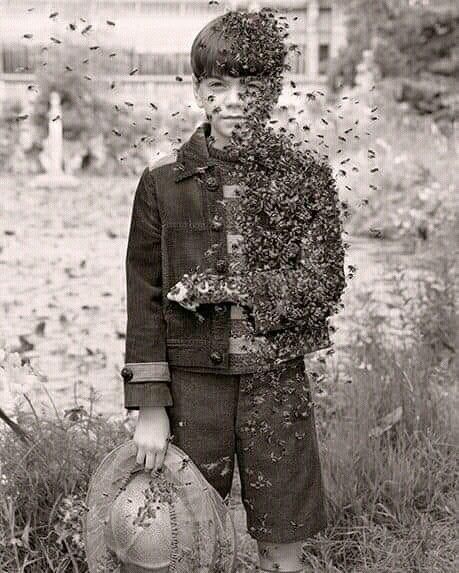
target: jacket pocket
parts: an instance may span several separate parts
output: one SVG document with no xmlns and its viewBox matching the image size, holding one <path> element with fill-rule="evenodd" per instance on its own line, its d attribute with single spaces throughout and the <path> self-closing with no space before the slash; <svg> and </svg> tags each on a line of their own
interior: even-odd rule
<svg viewBox="0 0 459 573">
<path fill-rule="evenodd" d="M 199 313 L 205 317 L 204 322 L 200 322 L 194 313 L 181 307 L 178 303 L 172 302 L 165 312 L 167 344 L 177 346 L 189 346 L 196 343 L 201 340 L 204 341 L 208 340 L 210 329 L 210 312 L 206 305 L 202 305 L 199 309 Z"/>
</svg>

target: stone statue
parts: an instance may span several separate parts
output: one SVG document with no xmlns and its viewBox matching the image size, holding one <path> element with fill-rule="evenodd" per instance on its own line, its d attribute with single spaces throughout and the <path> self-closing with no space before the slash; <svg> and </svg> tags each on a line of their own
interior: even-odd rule
<svg viewBox="0 0 459 573">
<path fill-rule="evenodd" d="M 40 162 L 46 173 L 38 175 L 31 182 L 31 187 L 46 187 L 50 188 L 63 187 L 75 187 L 79 184 L 77 179 L 73 176 L 64 172 L 63 153 L 63 131 L 61 101 L 58 92 L 51 92 L 50 97 L 50 106 L 48 114 L 48 136 L 43 142 L 43 149 L 39 156 Z"/>
<path fill-rule="evenodd" d="M 356 75 L 355 82 L 359 89 L 364 92 L 369 92 L 375 81 L 377 75 L 373 55 L 373 50 L 368 49 L 363 51 L 362 57 L 362 61 L 356 66 Z"/>
<path fill-rule="evenodd" d="M 56 92 L 50 93 L 50 106 L 48 114 L 48 136 L 43 142 L 43 149 L 39 156 L 41 164 L 47 173 L 54 175 L 59 175 L 63 173 L 63 129 L 61 115 L 60 95 Z"/>
</svg>

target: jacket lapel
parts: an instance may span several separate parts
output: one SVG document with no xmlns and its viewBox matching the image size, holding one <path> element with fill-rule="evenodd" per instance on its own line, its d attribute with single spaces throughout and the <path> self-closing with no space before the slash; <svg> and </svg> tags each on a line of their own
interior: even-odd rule
<svg viewBox="0 0 459 573">
<path fill-rule="evenodd" d="M 216 164 L 214 159 L 209 156 L 206 139 L 210 134 L 211 127 L 209 122 L 205 121 L 196 128 L 189 140 L 184 143 L 179 149 L 177 153 L 177 162 L 175 168 L 175 182 L 178 182 L 192 175 L 203 172 L 209 167 Z"/>
</svg>

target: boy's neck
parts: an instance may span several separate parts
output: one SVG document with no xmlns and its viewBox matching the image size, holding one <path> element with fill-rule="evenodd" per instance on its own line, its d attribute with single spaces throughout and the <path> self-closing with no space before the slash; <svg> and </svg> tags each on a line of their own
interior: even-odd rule
<svg viewBox="0 0 459 573">
<path fill-rule="evenodd" d="M 212 130 L 212 126 L 211 125 L 210 134 L 208 140 L 208 145 L 213 147 L 215 149 L 223 151 L 228 149 L 231 145 L 231 139 L 222 138 Z"/>
</svg>

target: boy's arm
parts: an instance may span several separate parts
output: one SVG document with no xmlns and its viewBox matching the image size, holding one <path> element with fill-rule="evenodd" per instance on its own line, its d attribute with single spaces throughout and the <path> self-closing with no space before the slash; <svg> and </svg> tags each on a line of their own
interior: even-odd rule
<svg viewBox="0 0 459 573">
<path fill-rule="evenodd" d="M 283 329 L 301 322 L 312 327 L 323 324 L 324 319 L 335 312 L 345 287 L 344 257 L 345 253 L 342 232 L 343 228 L 339 208 L 339 200 L 335 181 L 332 177 L 330 168 L 321 171 L 326 178 L 311 209 L 313 216 L 306 229 L 304 238 L 305 242 L 301 252 L 305 265 L 299 264 L 294 269 L 279 271 L 262 271 L 258 274 L 251 319 L 257 335 L 261 335 L 267 332 Z"/>
<path fill-rule="evenodd" d="M 124 398 L 125 408 L 134 410 L 145 407 L 173 405 L 169 384 L 170 378 L 166 348 L 166 324 L 163 316 L 162 299 L 161 246 L 161 224 L 159 216 L 154 180 L 147 167 L 141 177 L 136 190 L 133 205 L 126 257 L 127 303 L 127 320 L 125 358 L 125 365 L 121 372 L 124 382 Z"/>
</svg>

